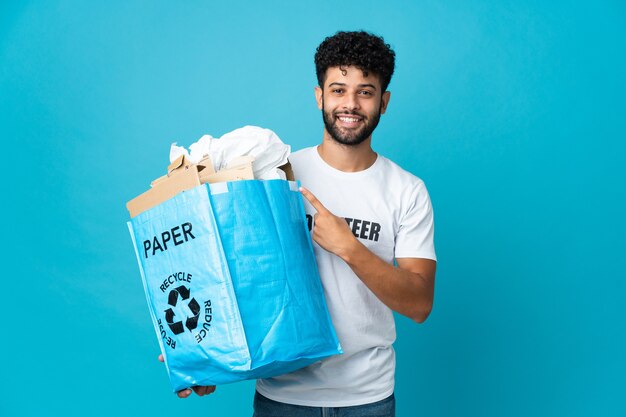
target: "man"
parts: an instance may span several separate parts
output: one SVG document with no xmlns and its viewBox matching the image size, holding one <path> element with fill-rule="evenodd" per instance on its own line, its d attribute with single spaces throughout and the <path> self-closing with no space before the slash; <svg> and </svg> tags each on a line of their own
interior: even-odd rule
<svg viewBox="0 0 626 417">
<path fill-rule="evenodd" d="M 313 416 L 328 415 L 395 416 L 394 382 L 395 356 L 392 346 L 396 336 L 392 310 L 423 323 L 432 309 L 436 260 L 433 242 L 433 215 L 428 194 L 422 181 L 371 149 L 372 134 L 389 103 L 390 93 L 387 88 L 394 70 L 395 54 L 382 38 L 363 32 L 339 32 L 321 43 L 316 52 L 315 61 L 319 86 L 315 88 L 315 96 L 324 121 L 323 144 L 293 153 L 290 157 L 295 176 L 306 187 L 300 190 L 307 200 L 306 209 L 315 244 L 314 248 L 330 314 L 344 352 L 289 374 L 258 381 L 254 404 L 256 417 L 277 416 Z M 213 392 L 214 387 L 195 387 L 196 394 L 203 395 Z M 184 390 L 178 396 L 188 396 L 192 390 Z"/>
</svg>

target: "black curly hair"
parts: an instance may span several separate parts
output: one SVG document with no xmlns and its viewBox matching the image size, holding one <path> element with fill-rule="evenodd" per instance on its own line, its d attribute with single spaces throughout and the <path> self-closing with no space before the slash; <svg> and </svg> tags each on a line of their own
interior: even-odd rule
<svg viewBox="0 0 626 417">
<path fill-rule="evenodd" d="M 365 76 L 370 72 L 378 76 L 381 82 L 382 92 L 386 91 L 395 68 L 395 52 L 391 49 L 390 45 L 385 43 L 383 38 L 364 31 L 355 31 L 351 32 L 339 31 L 335 35 L 328 37 L 318 46 L 314 59 L 319 86 L 323 88 L 327 69 L 333 67 L 354 66 L 362 70 Z"/>
</svg>

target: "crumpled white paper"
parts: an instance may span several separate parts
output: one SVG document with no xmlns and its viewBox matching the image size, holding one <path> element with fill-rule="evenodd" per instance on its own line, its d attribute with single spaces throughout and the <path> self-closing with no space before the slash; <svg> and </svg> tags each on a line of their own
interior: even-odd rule
<svg viewBox="0 0 626 417">
<path fill-rule="evenodd" d="M 285 164 L 290 153 L 290 146 L 283 143 L 277 135 L 271 130 L 255 126 L 246 126 L 228 133 L 219 138 L 215 138 L 210 135 L 204 135 L 187 149 L 174 143 L 170 147 L 170 163 L 181 155 L 185 155 L 193 163 L 198 163 L 206 154 L 210 157 L 216 171 L 227 168 L 230 161 L 245 155 L 254 156 L 253 169 L 255 179 L 285 179 L 285 173 L 277 167 Z"/>
</svg>

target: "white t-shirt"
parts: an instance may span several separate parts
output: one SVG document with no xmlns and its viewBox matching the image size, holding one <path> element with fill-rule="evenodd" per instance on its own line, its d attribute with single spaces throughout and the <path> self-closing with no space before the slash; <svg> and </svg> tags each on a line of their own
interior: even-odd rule
<svg viewBox="0 0 626 417">
<path fill-rule="evenodd" d="M 369 290 L 343 260 L 314 243 L 314 249 L 329 311 L 344 353 L 331 357 L 289 374 L 257 381 L 257 390 L 263 395 L 273 400 L 291 404 L 321 407 L 338 407 L 366 404 L 381 400 L 392 394 L 394 389 L 395 355 L 392 345 L 396 337 L 395 324 L 392 311 Z M 337 216 L 344 217 L 351 227 L 354 235 L 370 250 L 390 264 L 397 258 L 421 258 L 436 259 L 433 241 L 434 227 L 431 203 L 423 181 L 380 155 L 372 166 L 363 171 L 348 173 L 337 170 L 323 161 L 315 146 L 291 154 L 289 158 L 296 178 L 319 199 L 324 206 Z M 315 210 L 305 198 L 305 208 L 310 227 Z"/>
</svg>

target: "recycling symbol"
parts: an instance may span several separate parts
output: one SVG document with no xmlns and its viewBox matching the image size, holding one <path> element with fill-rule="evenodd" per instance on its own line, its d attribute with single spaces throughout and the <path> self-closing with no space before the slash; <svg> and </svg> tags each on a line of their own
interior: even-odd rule
<svg viewBox="0 0 626 417">
<path fill-rule="evenodd" d="M 193 316 L 185 318 L 185 327 L 191 331 L 197 327 L 200 311 L 200 306 L 194 298 L 192 298 L 186 303 Z M 190 290 L 184 286 L 180 286 L 170 291 L 168 298 L 168 304 L 173 307 L 176 307 L 179 299 L 183 300 L 188 300 L 190 296 Z M 166 321 L 174 334 L 177 335 L 184 332 L 184 328 L 182 320 L 175 321 L 176 315 L 172 307 L 170 307 L 164 311 Z"/>
</svg>

